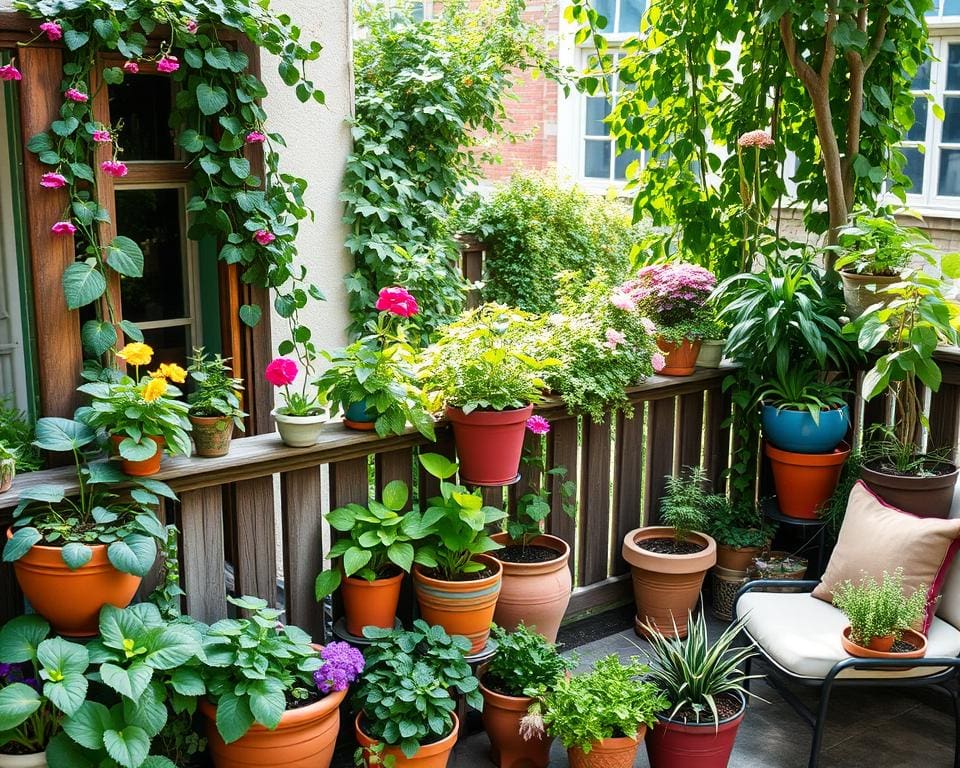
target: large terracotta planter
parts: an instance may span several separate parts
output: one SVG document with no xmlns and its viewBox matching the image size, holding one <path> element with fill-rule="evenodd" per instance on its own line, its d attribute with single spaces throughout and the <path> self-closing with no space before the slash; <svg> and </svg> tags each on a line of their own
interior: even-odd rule
<svg viewBox="0 0 960 768">
<path fill-rule="evenodd" d="M 696 605 L 707 571 L 716 564 L 716 542 L 709 536 L 699 532 L 691 533 L 688 540 L 703 545 L 703 549 L 697 553 L 677 555 L 652 552 L 641 547 L 639 543 L 647 539 L 668 538 L 674 536 L 674 528 L 665 526 L 653 526 L 631 530 L 623 539 L 622 555 L 631 568 L 636 607 L 635 630 L 641 636 L 648 634 L 642 625 L 649 624 L 668 637 L 686 637 L 688 614 Z"/>
<path fill-rule="evenodd" d="M 631 768 L 634 764 L 639 747 L 644 738 L 646 731 L 646 725 L 641 725 L 635 738 L 628 737 L 610 738 L 592 744 L 590 751 L 586 752 L 578 747 L 568 748 L 568 755 L 570 768 Z"/>
<path fill-rule="evenodd" d="M 839 480 L 843 465 L 850 453 L 850 445 L 844 442 L 831 452 L 814 454 L 784 451 L 765 441 L 765 451 L 770 460 L 779 508 L 784 515 L 802 519 L 815 519 L 819 517 L 819 510 L 832 496 Z"/>
<path fill-rule="evenodd" d="M 695 372 L 697 359 L 701 348 L 701 340 L 684 339 L 680 344 L 669 341 L 662 337 L 657 337 L 657 345 L 666 358 L 665 366 L 657 373 L 667 376 L 689 376 Z"/>
<path fill-rule="evenodd" d="M 142 581 L 140 577 L 118 571 L 108 560 L 106 545 L 91 545 L 92 557 L 87 564 L 76 570 L 70 570 L 64 562 L 59 547 L 35 545 L 23 557 L 14 563 L 14 571 L 21 589 L 35 611 L 50 623 L 55 633 L 72 637 L 92 637 L 99 633 L 99 614 L 102 607 L 108 604 L 122 609 L 129 605 Z M 12 537 L 12 530 L 8 528 L 7 537 Z"/>
<path fill-rule="evenodd" d="M 243 737 L 227 745 L 216 728 L 216 706 L 203 699 L 199 702 L 205 719 L 209 753 L 216 768 L 267 768 L 272 765 L 287 768 L 329 768 L 332 760 L 340 725 L 339 709 L 348 691 L 330 693 L 311 705 L 286 711 L 276 729 L 271 730 L 255 723 Z"/>
<path fill-rule="evenodd" d="M 534 700 L 529 697 L 517 697 L 504 695 L 490 689 L 483 685 L 481 672 L 480 690 L 484 700 L 482 716 L 483 724 L 490 741 L 492 762 L 500 768 L 547 768 L 550 761 L 549 754 L 553 738 L 545 734 L 526 741 L 520 733 L 520 721 L 525 716 L 530 705 Z"/>
<path fill-rule="evenodd" d="M 480 579 L 469 579 L 461 581 L 445 581 L 426 575 L 418 564 L 413 567 L 413 581 L 421 616 L 429 624 L 442 626 L 449 635 L 465 635 L 471 642 L 471 654 L 475 654 L 484 648 L 487 643 L 502 580 L 503 568 L 499 561 L 488 555 L 477 555 L 473 561 L 482 563 L 495 571 L 493 575 Z"/>
<path fill-rule="evenodd" d="M 927 638 L 922 634 L 913 630 L 905 630 L 902 634 L 904 640 L 914 646 L 916 650 L 900 653 L 892 652 L 894 641 L 893 635 L 883 638 L 873 638 L 869 647 L 862 647 L 849 639 L 850 627 L 846 626 L 841 635 L 841 644 L 845 652 L 852 656 L 862 658 L 903 659 L 913 659 L 925 657 L 927 647 Z"/>
<path fill-rule="evenodd" d="M 451 713 L 453 724 L 451 733 L 440 741 L 422 745 L 415 755 L 411 758 L 407 758 L 398 747 L 387 747 L 383 750 L 381 758 L 394 757 L 394 768 L 446 768 L 453 749 L 456 743 L 459 730 L 459 721 L 455 713 Z M 361 730 L 361 721 L 362 713 L 356 715 L 354 723 L 356 740 L 364 752 L 363 765 L 369 766 L 366 750 L 377 742 Z"/>
<path fill-rule="evenodd" d="M 2 459 L 0 462 L 0 493 L 4 493 L 11 488 L 16 472 L 16 464 L 14 459 Z"/>
<path fill-rule="evenodd" d="M 45 752 L 26 755 L 4 755 L 0 754 L 0 768 L 47 768 L 46 756 Z"/>
<path fill-rule="evenodd" d="M 572 586 L 572 576 L 568 565 L 570 549 L 567 543 L 560 538 L 548 535 L 539 535 L 528 544 L 553 549 L 557 552 L 557 557 L 550 561 L 534 563 L 517 563 L 501 561 L 503 569 L 502 588 L 496 604 L 494 620 L 497 625 L 512 632 L 521 622 L 543 635 L 551 642 L 555 642 L 560 625 L 569 602 Z M 511 540 L 507 533 L 499 533 L 491 536 L 496 542 L 507 545 Z M 497 551 L 490 554 L 496 559 Z"/>
<path fill-rule="evenodd" d="M 716 565 L 731 571 L 738 571 L 746 572 L 751 568 L 754 558 L 762 552 L 762 547 L 734 547 L 724 544 L 718 543 Z"/>
<path fill-rule="evenodd" d="M 841 270 L 840 275 L 843 285 L 844 298 L 850 320 L 855 320 L 870 306 L 877 303 L 888 305 L 896 296 L 879 292 L 902 279 L 900 276 L 883 276 L 857 273 Z"/>
<path fill-rule="evenodd" d="M 148 459 L 140 461 L 133 461 L 123 458 L 119 453 L 119 446 L 126 436 L 116 435 L 111 435 L 110 439 L 113 447 L 113 454 L 120 463 L 122 472 L 130 476 L 142 477 L 154 475 L 159 472 L 164 450 L 165 438 L 161 437 L 147 436 L 156 443 L 157 449 L 154 455 Z"/>
<path fill-rule="evenodd" d="M 741 705 L 738 713 L 732 717 L 719 723 L 687 724 L 664 717 L 658 717 L 658 721 L 647 737 L 646 746 L 651 768 L 726 768 L 733 748 L 739 726 L 743 719 L 745 710 L 745 700 L 740 696 Z"/>
<path fill-rule="evenodd" d="M 865 466 L 861 470 L 861 476 L 871 491 L 887 504 L 920 517 L 947 518 L 950 512 L 954 491 L 958 477 L 958 468 L 951 464 L 952 471 L 946 474 L 923 477 L 890 475 Z"/>
<path fill-rule="evenodd" d="M 725 339 L 704 339 L 701 343 L 701 347 L 696 360 L 696 367 L 718 369 L 722 363 L 724 348 L 726 343 Z"/>
<path fill-rule="evenodd" d="M 293 416 L 281 413 L 274 409 L 271 413 L 276 422 L 277 430 L 284 444 L 291 447 L 310 447 L 317 443 L 325 421 L 322 414 L 307 416 Z"/>
<path fill-rule="evenodd" d="M 446 407 L 446 418 L 452 423 L 458 458 L 460 463 L 459 474 L 462 483 L 475 486 L 500 486 L 512 484 L 517 480 L 527 420 L 533 412 L 533 405 L 524 408 L 501 411 L 476 411 L 466 414 L 460 409 L 452 406 Z"/>
<path fill-rule="evenodd" d="M 232 417 L 222 416 L 207 417 L 190 415 L 189 419 L 193 427 L 191 432 L 197 456 L 210 458 L 224 456 L 228 454 L 234 430 L 234 422 Z"/>
<path fill-rule="evenodd" d="M 340 589 L 343 600 L 347 631 L 355 637 L 362 637 L 362 631 L 365 626 L 373 626 L 388 629 L 393 628 L 404 574 L 402 572 L 392 577 L 370 581 L 360 578 L 346 577 L 342 579 Z"/>
</svg>

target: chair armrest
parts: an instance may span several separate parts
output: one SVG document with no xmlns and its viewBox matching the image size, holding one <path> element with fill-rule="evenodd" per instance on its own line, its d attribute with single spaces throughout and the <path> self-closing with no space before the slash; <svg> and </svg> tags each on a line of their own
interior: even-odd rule
<svg viewBox="0 0 960 768">
<path fill-rule="evenodd" d="M 748 593 L 758 591 L 765 591 L 770 588 L 791 588 L 791 591 L 808 592 L 812 592 L 820 582 L 816 580 L 770 579 L 761 579 L 748 582 L 739 589 L 734 599 L 732 610 L 733 616 L 737 615 L 736 609 L 741 597 Z"/>
<path fill-rule="evenodd" d="M 960 668 L 960 657 L 927 657 L 915 659 L 882 659 L 850 657 L 835 664 L 824 679 L 825 683 L 833 683 L 839 674 L 848 669 L 867 670 L 881 670 L 885 669 L 900 670 L 918 667 L 945 667 Z"/>
</svg>

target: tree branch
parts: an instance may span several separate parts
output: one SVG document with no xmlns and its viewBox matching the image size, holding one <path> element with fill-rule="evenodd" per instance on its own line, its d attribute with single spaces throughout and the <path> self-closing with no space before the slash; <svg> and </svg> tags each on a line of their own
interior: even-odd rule
<svg viewBox="0 0 960 768">
<path fill-rule="evenodd" d="M 885 6 L 881 11 L 880 15 L 877 20 L 874 34 L 863 60 L 865 72 L 871 67 L 878 55 L 885 39 L 889 18 L 889 10 Z"/>
<path fill-rule="evenodd" d="M 792 27 L 793 13 L 787 12 L 780 18 L 779 25 L 781 34 L 788 59 L 797 75 L 812 94 L 821 90 L 821 81 L 816 72 L 798 51 L 796 40 Z"/>
<path fill-rule="evenodd" d="M 827 20 L 825 28 L 824 41 L 824 51 L 820 69 L 820 80 L 825 83 L 827 82 L 835 62 L 836 56 L 836 47 L 832 36 L 833 32 L 837 25 L 838 19 L 836 4 L 835 0 L 831 0 L 828 4 L 827 11 Z"/>
</svg>

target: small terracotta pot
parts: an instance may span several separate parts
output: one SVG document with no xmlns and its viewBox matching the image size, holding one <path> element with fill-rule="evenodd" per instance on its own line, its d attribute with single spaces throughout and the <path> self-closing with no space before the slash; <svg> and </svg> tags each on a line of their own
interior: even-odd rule
<svg viewBox="0 0 960 768">
<path fill-rule="evenodd" d="M 882 638 L 872 638 L 869 647 L 863 647 L 853 642 L 849 637 L 851 628 L 846 626 L 841 636 L 841 643 L 845 652 L 852 656 L 862 658 L 903 659 L 912 659 L 925 657 L 927 647 L 927 637 L 921 633 L 913 630 L 904 630 L 901 635 L 905 641 L 915 646 L 915 650 L 902 653 L 891 652 L 894 642 L 894 636 L 892 635 Z"/>
<path fill-rule="evenodd" d="M 310 447 L 316 444 L 325 423 L 324 415 L 320 414 L 309 416 L 293 416 L 280 413 L 275 408 L 271 413 L 276 422 L 277 430 L 283 443 L 291 447 Z"/>
<path fill-rule="evenodd" d="M 373 626 L 388 629 L 393 629 L 404 574 L 402 572 L 392 577 L 370 581 L 360 578 L 346 577 L 342 579 L 340 589 L 343 600 L 347 631 L 355 637 L 361 637 L 364 626 Z"/>
<path fill-rule="evenodd" d="M 901 281 L 901 276 L 887 276 L 863 274 L 841 270 L 840 275 L 843 285 L 844 298 L 850 320 L 855 320 L 870 306 L 877 303 L 887 305 L 895 299 L 894 295 L 880 291 L 895 283 Z"/>
<path fill-rule="evenodd" d="M 502 561 L 503 573 L 502 586 L 494 614 L 494 623 L 509 631 L 514 631 L 521 622 L 543 635 L 551 642 L 555 642 L 560 625 L 569 602 L 572 588 L 572 576 L 568 565 L 570 550 L 568 544 L 560 538 L 548 535 L 540 535 L 531 540 L 529 545 L 546 547 L 557 551 L 557 557 L 550 561 L 535 563 L 517 563 Z M 499 533 L 491 536 L 496 542 L 507 545 L 512 543 L 507 533 Z M 491 556 L 497 559 L 497 551 L 492 551 Z"/>
<path fill-rule="evenodd" d="M 725 343 L 725 339 L 704 339 L 701 343 L 701 347 L 696 362 L 697 367 L 718 369 L 722 362 Z"/>
<path fill-rule="evenodd" d="M 933 475 L 926 477 L 890 475 L 865 466 L 861 470 L 861 476 L 871 491 L 887 504 L 920 517 L 945 518 L 949 516 L 955 488 L 960 472 L 955 465 L 951 465 L 953 471 L 940 475 Z"/>
<path fill-rule="evenodd" d="M 818 519 L 819 510 L 832 496 L 839 480 L 843 465 L 850 453 L 850 445 L 844 442 L 831 452 L 817 454 L 797 453 L 782 450 L 765 441 L 764 447 L 771 464 L 779 508 L 784 515 L 802 519 Z"/>
<path fill-rule="evenodd" d="M 635 632 L 643 637 L 648 634 L 641 624 L 647 623 L 668 637 L 686 637 L 688 614 L 696 605 L 707 571 L 716 564 L 716 543 L 709 535 L 693 531 L 688 540 L 704 545 L 702 551 L 684 555 L 662 554 L 643 549 L 639 543 L 646 539 L 669 538 L 674 535 L 674 528 L 664 526 L 653 526 L 631 530 L 623 539 L 622 555 L 631 568 L 636 609 Z"/>
<path fill-rule="evenodd" d="M 0 754 L 0 768 L 47 768 L 46 753 L 43 752 L 25 755 L 6 755 Z"/>
<path fill-rule="evenodd" d="M 232 417 L 223 416 L 207 417 L 190 415 L 189 419 L 193 427 L 192 436 L 197 456 L 210 458 L 224 456 L 228 454 L 234 430 L 234 422 Z"/>
<path fill-rule="evenodd" d="M 140 577 L 118 571 L 108 560 L 106 545 L 93 544 L 91 561 L 76 570 L 70 570 L 64 562 L 59 547 L 35 545 L 20 559 L 13 564 L 18 583 L 34 610 L 50 623 L 55 633 L 72 637 L 90 637 L 99 634 L 99 614 L 102 607 L 108 604 L 120 608 L 128 607 L 142 581 Z M 12 538 L 13 530 L 8 528 L 7 537 Z"/>
<path fill-rule="evenodd" d="M 657 345 L 666 357 L 665 366 L 657 373 L 667 376 L 689 376 L 695 372 L 697 359 L 701 348 L 701 340 L 684 339 L 680 344 L 669 341 L 662 337 L 657 337 Z"/>
<path fill-rule="evenodd" d="M 11 487 L 16 474 L 16 463 L 14 459 L 0 459 L 0 494 L 8 491 Z"/>
<path fill-rule="evenodd" d="M 407 758 L 398 747 L 386 747 L 382 754 L 383 758 L 392 756 L 395 762 L 393 768 L 446 768 L 459 733 L 459 721 L 455 713 L 451 713 L 453 720 L 453 726 L 450 734 L 439 741 L 423 745 L 412 758 Z M 376 741 L 363 732 L 360 725 L 362 713 L 357 713 L 354 723 L 356 741 L 364 751 L 364 765 L 369 767 L 367 749 L 377 743 Z"/>
<path fill-rule="evenodd" d="M 140 461 L 133 461 L 125 459 L 119 454 L 119 446 L 126 437 L 119 435 L 111 435 L 110 439 L 113 449 L 113 455 L 120 463 L 122 471 L 129 476 L 143 477 L 159 473 L 166 438 L 161 437 L 147 436 L 157 444 L 157 450 L 151 458 Z"/>
<path fill-rule="evenodd" d="M 492 762 L 500 768 L 546 768 L 550 761 L 549 754 L 553 738 L 544 734 L 534 739 L 526 740 L 520 733 L 520 721 L 526 714 L 533 699 L 529 697 L 517 697 L 500 694 L 484 686 L 482 680 L 484 669 L 481 668 L 480 675 L 481 679 L 480 690 L 484 700 L 482 716 L 484 728 L 490 740 Z"/>
<path fill-rule="evenodd" d="M 509 485 L 517 480 L 527 420 L 533 412 L 533 405 L 524 408 L 499 411 L 476 411 L 466 414 L 459 408 L 447 406 L 446 417 L 452 424 L 458 457 L 460 464 L 459 473 L 462 484 L 477 486 L 498 486 Z"/>
<path fill-rule="evenodd" d="M 343 422 L 348 428 L 359 431 L 372 431 L 375 429 L 376 413 L 369 411 L 365 400 L 353 404 L 344 412 Z"/>
<path fill-rule="evenodd" d="M 631 768 L 634 764 L 640 744 L 643 740 L 646 732 L 646 725 L 641 725 L 635 738 L 625 737 L 603 739 L 592 744 L 589 752 L 585 752 L 579 747 L 568 748 L 568 755 L 570 768 Z"/>
<path fill-rule="evenodd" d="M 216 768 L 265 768 L 269 766 L 283 766 L 287 768 L 329 768 L 332 760 L 340 725 L 339 709 L 348 691 L 332 692 L 316 702 L 305 707 L 285 711 L 277 728 L 272 730 L 255 723 L 244 736 L 229 744 L 224 742 L 216 726 L 216 706 L 204 699 L 200 699 L 200 709 L 205 719 L 209 753 Z"/>
<path fill-rule="evenodd" d="M 483 579 L 458 581 L 445 581 L 425 575 L 420 565 L 414 565 L 413 576 L 414 587 L 422 618 L 429 624 L 442 626 L 449 635 L 465 635 L 471 642 L 470 654 L 475 654 L 484 648 L 489 638 L 491 624 L 502 581 L 503 567 L 499 561 L 488 555 L 478 555 L 472 559 L 495 570 L 494 574 Z"/>
<path fill-rule="evenodd" d="M 741 706 L 739 712 L 731 718 L 719 723 L 684 723 L 661 716 L 646 740 L 646 747 L 651 768 L 727 768 L 738 730 L 745 713 L 745 701 L 741 695 Z"/>
<path fill-rule="evenodd" d="M 752 565 L 754 558 L 762 552 L 762 547 L 733 547 L 728 545 L 717 543 L 717 556 L 716 565 L 731 571 L 748 571 Z"/>
</svg>

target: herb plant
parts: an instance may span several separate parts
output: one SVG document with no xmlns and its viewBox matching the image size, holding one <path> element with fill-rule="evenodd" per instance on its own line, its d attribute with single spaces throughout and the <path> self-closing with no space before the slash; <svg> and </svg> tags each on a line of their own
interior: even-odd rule
<svg viewBox="0 0 960 768">
<path fill-rule="evenodd" d="M 927 607 L 927 588 L 921 585 L 908 598 L 904 593 L 902 567 L 898 567 L 892 574 L 884 571 L 880 582 L 865 574 L 857 585 L 848 580 L 833 588 L 833 604 L 845 614 L 850 624 L 850 641 L 866 648 L 874 638 L 885 638 L 892 635 L 899 640 L 904 630 L 916 628 L 921 624 Z"/>
<path fill-rule="evenodd" d="M 773 380 L 766 383 L 757 394 L 758 401 L 775 406 L 778 410 L 805 411 L 810 414 L 815 424 L 819 424 L 820 415 L 822 411 L 838 409 L 845 405 L 851 390 L 834 381 L 825 381 L 823 375 L 809 364 L 798 364 L 784 370 L 778 370 Z"/>
<path fill-rule="evenodd" d="M 557 681 L 576 666 L 576 659 L 561 655 L 556 645 L 521 623 L 512 633 L 494 624 L 491 634 L 497 643 L 497 652 L 486 668 L 485 684 L 506 695 L 517 697 L 536 697 L 553 688 Z"/>
<path fill-rule="evenodd" d="M 224 358 L 218 354 L 210 357 L 201 347 L 194 349 L 188 369 L 189 376 L 197 387 L 187 397 L 190 415 L 204 417 L 231 417 L 237 429 L 244 431 L 243 418 L 247 415 L 240 408 L 239 394 L 243 389 L 243 379 L 233 377 L 229 358 Z"/>
<path fill-rule="evenodd" d="M 920 262 L 935 264 L 937 259 L 937 249 L 925 234 L 917 228 L 900 226 L 892 213 L 888 215 L 873 215 L 868 211 L 862 210 L 854 214 L 851 224 L 840 230 L 838 244 L 827 249 L 837 254 L 835 268 L 860 274 L 883 276 L 897 276 L 905 269 Z"/>
<path fill-rule="evenodd" d="M 733 502 L 724 494 L 709 494 L 706 499 L 707 524 L 706 531 L 720 544 L 735 548 L 765 547 L 773 537 L 773 530 L 764 518 L 763 514 L 757 505 L 745 499 Z"/>
<path fill-rule="evenodd" d="M 0 398 L 0 444 L 5 445 L 7 449 L 16 453 L 16 472 L 28 472 L 42 468 L 42 459 L 40 453 L 32 444 L 34 438 L 32 425 L 25 414 L 16 409 L 9 400 Z"/>
<path fill-rule="evenodd" d="M 708 516 L 707 512 L 710 494 L 705 490 L 709 480 L 702 467 L 686 467 L 686 474 L 667 477 L 665 493 L 660 502 L 661 518 L 665 524 L 673 527 L 675 540 L 679 543 L 686 541 L 692 532 L 703 530 L 708 526 Z"/>
</svg>

